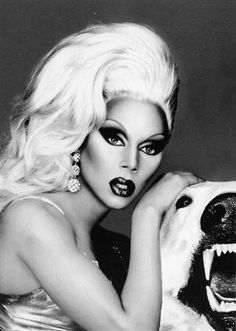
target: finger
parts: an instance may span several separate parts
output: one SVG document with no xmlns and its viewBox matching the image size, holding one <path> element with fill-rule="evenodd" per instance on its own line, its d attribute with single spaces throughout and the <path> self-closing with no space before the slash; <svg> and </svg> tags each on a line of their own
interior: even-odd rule
<svg viewBox="0 0 236 331">
<path fill-rule="evenodd" d="M 190 185 L 199 183 L 207 181 L 205 179 L 193 173 L 189 172 L 176 172 L 177 175 L 178 173 L 178 175 L 186 177 L 190 182 Z"/>
<path fill-rule="evenodd" d="M 205 181 L 206 180 L 196 175 L 192 174 L 189 176 L 189 184 L 188 186 L 197 184 L 201 183 Z"/>
<path fill-rule="evenodd" d="M 189 186 L 198 184 L 203 181 L 201 178 L 191 173 L 187 172 L 177 172 L 173 174 L 170 174 L 171 177 L 170 178 L 174 181 L 171 183 L 174 183 L 172 187 L 175 190 L 180 191 Z M 169 177 L 167 173 L 167 178 L 169 178 Z"/>
</svg>

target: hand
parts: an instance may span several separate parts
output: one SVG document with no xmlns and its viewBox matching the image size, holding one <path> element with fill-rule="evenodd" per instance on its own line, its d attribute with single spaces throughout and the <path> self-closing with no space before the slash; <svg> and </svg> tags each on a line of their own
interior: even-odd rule
<svg viewBox="0 0 236 331">
<path fill-rule="evenodd" d="M 174 173 L 168 173 L 163 176 L 158 182 L 154 183 L 152 187 L 143 195 L 138 203 L 135 208 L 134 213 L 137 214 L 141 213 L 141 216 L 148 209 L 152 208 L 157 215 L 160 220 L 167 210 L 168 210 L 172 203 L 178 195 L 185 187 L 205 181 L 204 180 L 190 173 L 186 172 L 176 172 Z"/>
</svg>

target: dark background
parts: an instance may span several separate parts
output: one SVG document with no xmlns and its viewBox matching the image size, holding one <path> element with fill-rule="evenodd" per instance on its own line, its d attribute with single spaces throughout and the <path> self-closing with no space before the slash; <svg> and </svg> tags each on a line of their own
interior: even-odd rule
<svg viewBox="0 0 236 331">
<path fill-rule="evenodd" d="M 8 122 L 13 98 L 23 92 L 30 72 L 41 56 L 63 37 L 80 29 L 91 23 L 132 21 L 151 25 L 166 40 L 175 56 L 180 71 L 181 85 L 178 110 L 173 137 L 168 147 L 161 167 L 160 172 L 179 170 L 191 171 L 209 180 L 236 180 L 236 131 L 235 92 L 236 14 L 236 1 L 232 0 L 102 0 L 0 0 L 0 146 L 7 135 Z M 120 232 L 129 233 L 129 220 L 132 210 L 132 206 L 124 211 L 113 211 L 104 222 L 105 226 Z"/>
</svg>

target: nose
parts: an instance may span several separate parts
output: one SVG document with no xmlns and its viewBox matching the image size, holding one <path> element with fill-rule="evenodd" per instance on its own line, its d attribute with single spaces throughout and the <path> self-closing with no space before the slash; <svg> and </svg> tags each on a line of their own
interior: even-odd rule
<svg viewBox="0 0 236 331">
<path fill-rule="evenodd" d="M 122 169 L 123 168 L 126 168 L 133 172 L 137 172 L 139 168 L 139 152 L 136 148 L 132 147 L 128 148 L 126 148 L 123 152 L 120 165 Z"/>
<path fill-rule="evenodd" d="M 226 193 L 217 196 L 207 205 L 202 215 L 201 220 L 201 227 L 202 231 L 206 233 L 207 235 L 211 235 L 215 237 L 220 237 L 224 236 L 229 237 L 235 236 L 236 230 L 236 193 Z"/>
</svg>

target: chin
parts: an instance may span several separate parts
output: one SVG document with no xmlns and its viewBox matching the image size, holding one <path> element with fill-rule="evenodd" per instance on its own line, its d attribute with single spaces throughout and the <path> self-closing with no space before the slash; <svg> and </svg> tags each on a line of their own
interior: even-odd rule
<svg viewBox="0 0 236 331">
<path fill-rule="evenodd" d="M 108 208 L 112 209 L 119 210 L 123 209 L 129 206 L 134 199 L 135 198 L 128 198 L 116 197 L 112 199 L 106 204 Z"/>
</svg>

